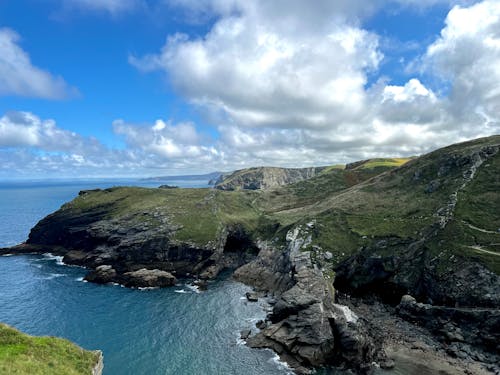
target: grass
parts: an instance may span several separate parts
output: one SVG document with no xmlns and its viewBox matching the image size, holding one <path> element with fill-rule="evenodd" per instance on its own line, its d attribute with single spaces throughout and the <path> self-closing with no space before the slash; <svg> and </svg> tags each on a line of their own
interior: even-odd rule
<svg viewBox="0 0 500 375">
<path fill-rule="evenodd" d="M 411 160 L 413 158 L 378 158 L 374 159 L 371 159 L 362 164 L 355 169 L 372 169 L 380 167 L 399 167 Z"/>
<path fill-rule="evenodd" d="M 56 375 L 58 374 L 71 375 L 83 374 L 89 375 L 99 359 L 99 353 L 85 350 L 67 340 L 53 337 L 35 337 L 24 334 L 4 324 L 0 324 L 0 374 Z"/>
<path fill-rule="evenodd" d="M 126 226 L 146 223 L 159 226 L 164 218 L 174 230 L 171 239 L 203 246 L 217 241 L 225 228 L 238 225 L 254 238 L 283 241 L 287 231 L 295 226 L 316 220 L 311 247 L 332 253 L 332 264 L 338 263 L 364 246 L 368 246 L 384 238 L 398 238 L 404 241 L 414 241 L 438 221 L 437 212 L 448 204 L 451 192 L 459 191 L 453 222 L 427 245 L 435 255 L 445 251 L 458 257 L 477 260 L 499 274 L 500 269 L 496 255 L 474 250 L 473 245 L 494 252 L 499 251 L 500 205 L 500 155 L 494 156 L 479 168 L 473 181 L 461 190 L 464 169 L 460 165 L 462 159 L 480 147 L 500 144 L 500 137 L 491 137 L 464 144 L 451 146 L 417 158 L 374 159 L 351 164 L 346 168 L 339 166 L 328 167 L 315 177 L 292 184 L 272 189 L 252 191 L 245 190 L 225 191 L 214 189 L 163 189 L 125 188 L 109 189 L 82 195 L 62 208 L 71 212 L 84 212 L 92 208 L 107 207 L 107 220 L 126 218 Z M 385 251 L 401 252 L 405 249 L 388 247 Z M 444 260 L 443 267 L 448 267 Z M 323 258 L 319 253 L 317 259 Z"/>
</svg>

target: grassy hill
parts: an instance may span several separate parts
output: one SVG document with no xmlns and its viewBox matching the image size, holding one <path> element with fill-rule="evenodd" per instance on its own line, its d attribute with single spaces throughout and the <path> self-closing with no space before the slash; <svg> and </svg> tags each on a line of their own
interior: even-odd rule
<svg viewBox="0 0 500 375">
<path fill-rule="evenodd" d="M 88 375 L 93 374 L 94 368 L 101 359 L 101 353 L 97 351 L 87 351 L 66 340 L 52 337 L 35 337 L 24 334 L 4 324 L 0 324 L 0 373 L 12 375 L 18 374 L 23 375 L 53 375 L 57 374 L 72 375 Z M 100 374 L 99 371 L 94 374 Z"/>
<path fill-rule="evenodd" d="M 397 299 L 402 293 L 410 292 L 422 298 L 451 304 L 460 300 L 463 304 L 469 297 L 479 304 L 489 304 L 499 296 L 481 297 L 480 293 L 490 294 L 479 288 L 462 298 L 461 291 L 447 292 L 454 279 L 472 277 L 471 272 L 498 282 L 493 275 L 500 273 L 500 218 L 500 183 L 500 136 L 492 136 L 440 149 L 423 156 L 409 159 L 376 159 L 322 169 L 312 177 L 288 185 L 259 190 L 175 189 L 115 188 L 84 193 L 42 221 L 31 232 L 29 243 L 63 246 L 76 249 L 108 243 L 140 234 L 133 254 L 127 255 L 127 259 L 138 259 L 146 248 L 140 240 L 151 246 L 181 246 L 215 250 L 226 234 L 236 227 L 253 241 L 265 240 L 279 247 L 286 242 L 286 234 L 290 229 L 314 223 L 308 248 L 318 267 L 330 275 L 337 274 L 337 286 L 358 290 L 394 290 Z M 116 251 L 130 252 L 130 240 Z M 472 269 L 472 265 L 478 265 L 485 274 Z"/>
</svg>

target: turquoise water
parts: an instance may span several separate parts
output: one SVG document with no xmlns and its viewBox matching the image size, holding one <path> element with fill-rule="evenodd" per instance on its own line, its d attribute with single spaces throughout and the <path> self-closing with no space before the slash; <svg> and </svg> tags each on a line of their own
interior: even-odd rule
<svg viewBox="0 0 500 375">
<path fill-rule="evenodd" d="M 225 278 L 211 283 L 207 292 L 198 293 L 182 282 L 174 288 L 147 290 L 132 290 L 113 285 L 97 285 L 81 281 L 86 270 L 62 265 L 58 259 L 50 256 L 0 256 L 0 320 L 33 335 L 53 335 L 67 338 L 88 349 L 101 349 L 104 354 L 104 375 L 153 374 L 285 374 L 289 371 L 276 360 L 275 355 L 269 351 L 249 349 L 238 339 L 240 330 L 254 327 L 255 322 L 265 316 L 264 306 L 259 303 L 249 303 L 243 297 L 248 287 Z M 26 239 L 30 228 L 39 220 L 75 196 L 79 190 L 125 184 L 156 187 L 158 183 L 128 181 L 103 181 L 0 183 L 0 247 L 13 245 Z M 206 182 L 179 181 L 170 183 L 180 186 L 203 186 Z"/>
</svg>

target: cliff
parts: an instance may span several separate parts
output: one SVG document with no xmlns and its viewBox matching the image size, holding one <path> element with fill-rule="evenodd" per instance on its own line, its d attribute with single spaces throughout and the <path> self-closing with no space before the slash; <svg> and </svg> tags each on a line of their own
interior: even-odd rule
<svg viewBox="0 0 500 375">
<path fill-rule="evenodd" d="M 4 324 L 0 324 L 0 373 L 5 374 L 31 374 L 35 375 L 50 374 L 85 375 L 101 375 L 103 368 L 103 360 L 101 351 L 87 351 L 64 339 L 52 337 L 35 337 L 24 334 Z"/>
<path fill-rule="evenodd" d="M 246 169 L 238 170 L 229 174 L 222 174 L 215 184 L 215 188 L 222 190 L 230 190 L 247 189 L 251 190 L 264 189 L 286 185 L 311 178 L 317 175 L 327 167 L 294 168 L 260 167 Z"/>
<path fill-rule="evenodd" d="M 454 335 L 454 332 L 468 332 L 466 326 L 483 327 L 477 319 L 496 319 L 500 303 L 500 216 L 500 135 L 446 147 L 411 160 L 377 159 L 350 164 L 344 168 L 325 167 L 305 179 L 282 186 L 271 187 L 272 183 L 285 181 L 274 177 L 263 183 L 263 174 L 257 173 L 257 180 L 235 176 L 233 187 L 244 187 L 230 192 L 223 189 L 167 189 L 119 188 L 81 192 L 79 196 L 39 222 L 32 230 L 26 243 L 0 252 L 50 252 L 64 256 L 65 263 L 84 265 L 92 270 L 86 278 L 98 282 L 114 281 L 131 286 L 172 284 L 177 277 L 213 278 L 224 268 L 236 269 L 235 277 L 274 297 L 273 309 L 259 333 L 247 339 L 251 346 L 272 348 L 302 373 L 315 366 L 341 366 L 355 368 L 357 372 L 368 371 L 372 362 L 386 363 L 383 331 L 373 328 L 369 321 L 336 303 L 338 296 L 335 290 L 364 298 L 376 296 L 391 307 L 397 305 L 403 296 L 410 294 L 425 307 L 399 309 L 395 314 L 422 325 L 445 347 L 454 346 L 470 354 L 471 359 L 490 364 L 499 363 L 496 342 L 500 328 L 492 322 L 487 336 L 470 334 Z M 425 311 L 440 311 L 445 331 L 440 333 L 426 322 L 433 317 Z M 465 315 L 447 309 L 480 309 L 486 313 Z M 250 191 L 246 186 L 267 188 Z M 431 310 L 438 306 L 446 310 Z"/>
</svg>

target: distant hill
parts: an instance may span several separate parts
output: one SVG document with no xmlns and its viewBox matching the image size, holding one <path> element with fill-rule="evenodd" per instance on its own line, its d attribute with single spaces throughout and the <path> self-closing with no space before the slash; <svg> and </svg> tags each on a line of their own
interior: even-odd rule
<svg viewBox="0 0 500 375">
<path fill-rule="evenodd" d="M 250 190 L 267 189 L 296 183 L 313 178 L 330 174 L 343 175 L 348 179 L 350 175 L 353 181 L 360 182 L 367 178 L 371 177 L 382 172 L 402 165 L 411 159 L 408 158 L 386 158 L 382 159 L 373 159 L 365 160 L 346 165 L 337 165 L 317 167 L 301 168 L 259 167 L 243 169 L 235 171 L 231 173 L 221 174 L 214 187 L 220 190 L 236 190 L 243 189 Z M 347 187 L 353 184 L 346 181 L 341 187 Z"/>
</svg>

